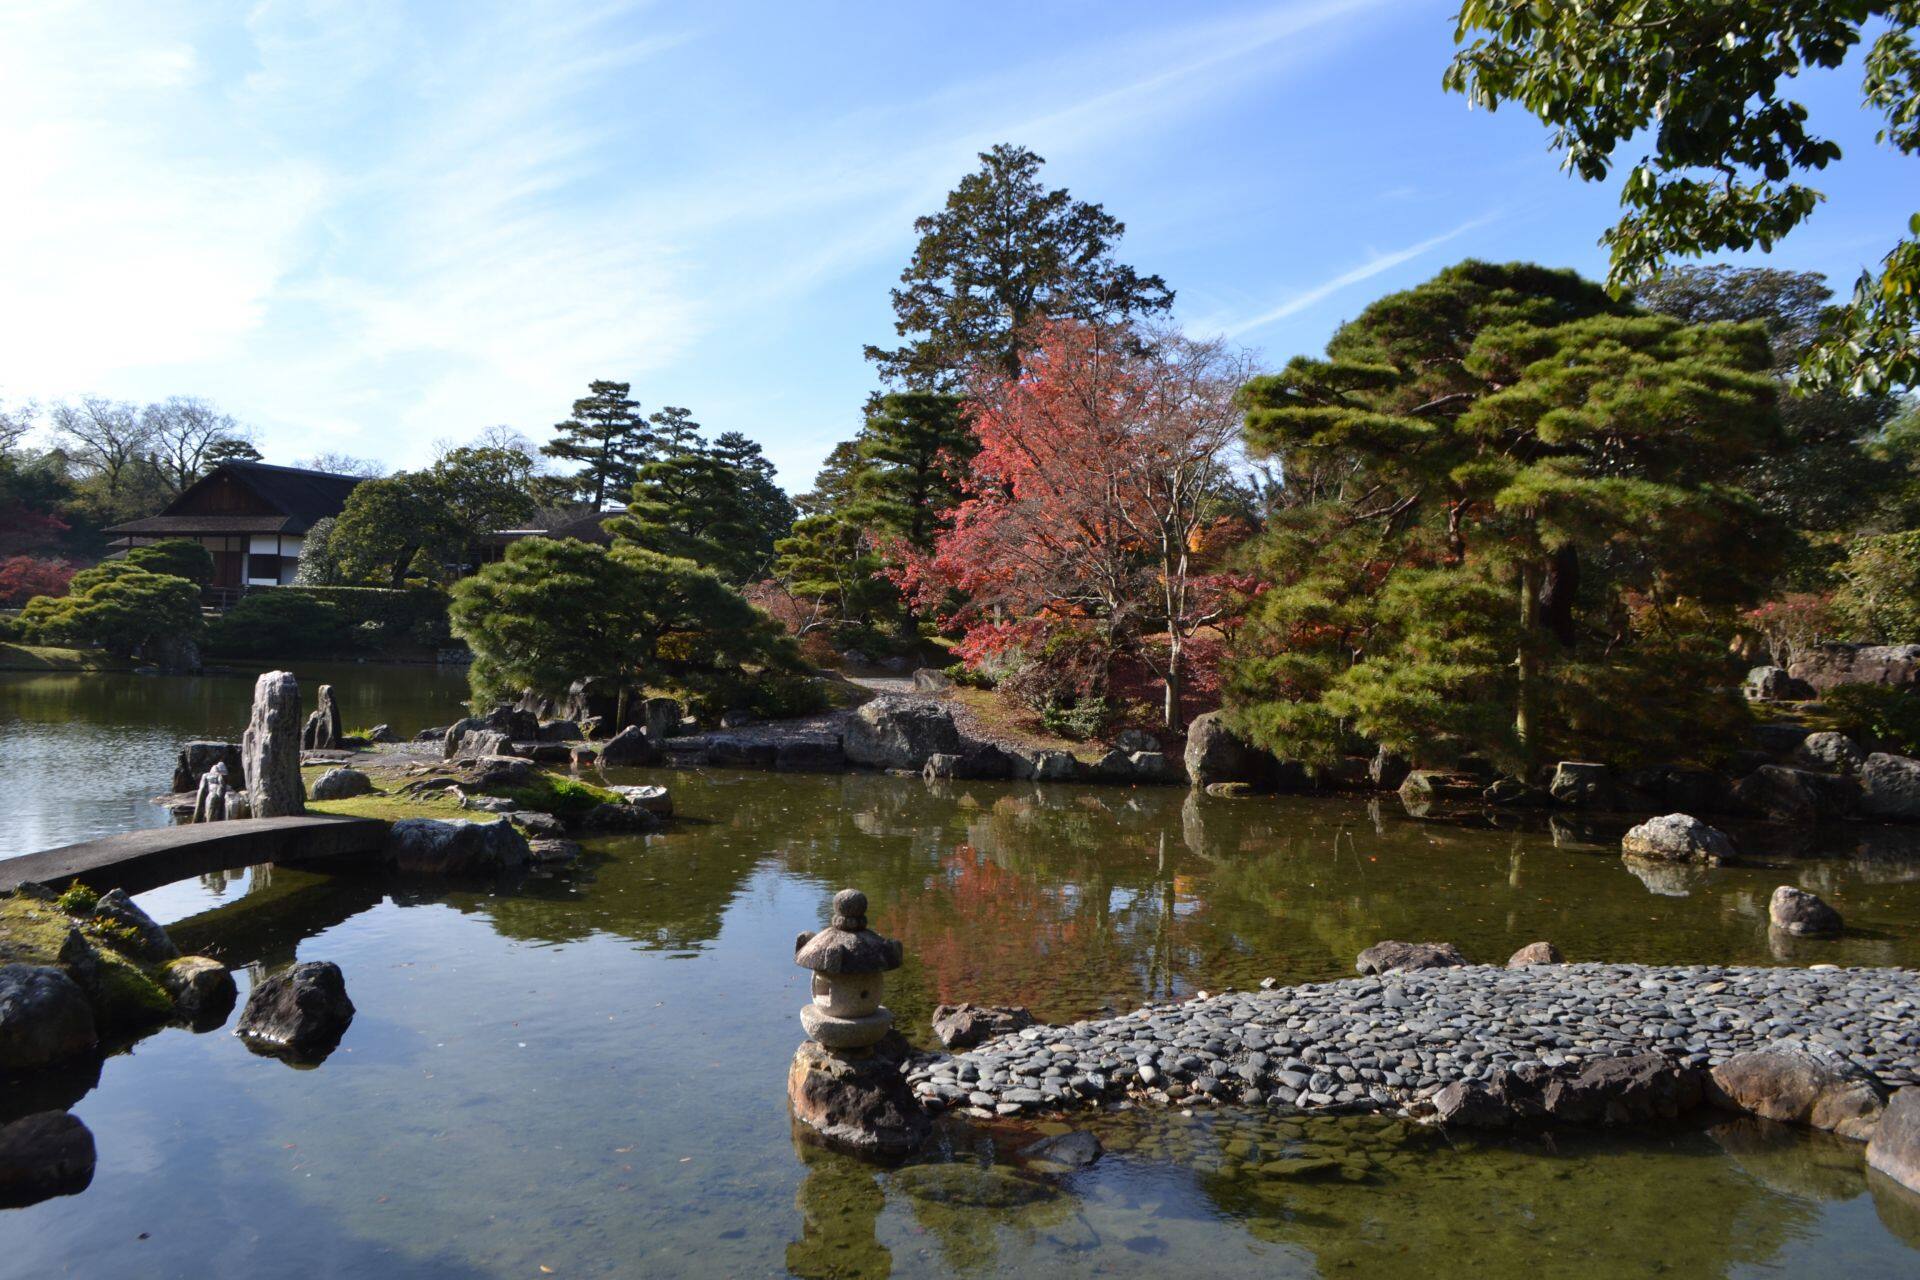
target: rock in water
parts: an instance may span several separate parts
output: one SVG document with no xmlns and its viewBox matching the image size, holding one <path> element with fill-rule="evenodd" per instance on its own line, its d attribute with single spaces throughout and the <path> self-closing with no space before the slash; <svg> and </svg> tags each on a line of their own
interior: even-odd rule
<svg viewBox="0 0 1920 1280">
<path fill-rule="evenodd" d="M 1591 1062 L 1571 1079 L 1553 1079 L 1541 1097 L 1546 1115 L 1563 1122 L 1612 1125 L 1660 1119 L 1671 1120 L 1698 1105 L 1703 1096 L 1701 1073 L 1654 1052 Z"/>
<path fill-rule="evenodd" d="M 1723 833 L 1688 815 L 1675 813 L 1651 819 L 1630 829 L 1622 839 L 1623 856 L 1659 861 L 1714 864 L 1735 858 L 1736 851 L 1731 840 Z"/>
<path fill-rule="evenodd" d="M 1873 1133 L 1885 1107 L 1885 1091 L 1876 1079 L 1840 1056 L 1811 1046 L 1784 1045 L 1776 1048 L 1739 1054 L 1712 1068 L 1707 1083 L 1708 1097 L 1719 1106 L 1771 1120 L 1813 1127 L 1863 1141 Z"/>
<path fill-rule="evenodd" d="M 317 1062 L 325 1058 L 338 1044 L 356 1012 L 346 992 L 340 969 L 330 962 L 304 962 L 262 981 L 252 990 L 234 1032 L 255 1051 L 303 1062 Z"/>
<path fill-rule="evenodd" d="M 1866 758 L 1860 769 L 1861 808 L 1868 816 L 1885 820 L 1920 821 L 1920 761 L 1884 753 L 1874 753 Z"/>
<path fill-rule="evenodd" d="M 179 958 L 180 952 L 166 931 L 129 898 L 124 889 L 116 888 L 99 898 L 92 911 L 94 917 L 104 919 L 126 930 L 134 940 L 131 953 L 136 959 L 149 963 L 159 963 Z"/>
<path fill-rule="evenodd" d="M 1557 764 L 1548 789 L 1554 803 L 1574 807 L 1604 809 L 1613 807 L 1616 798 L 1610 771 L 1605 764 L 1590 762 L 1562 761 Z"/>
<path fill-rule="evenodd" d="M 1552 942 L 1541 941 L 1529 944 L 1515 952 L 1507 963 L 1507 968 L 1515 969 L 1538 965 L 1564 963 L 1564 958 Z"/>
<path fill-rule="evenodd" d="M 310 799 L 317 801 L 325 801 L 346 799 L 371 793 L 374 789 L 371 779 L 359 770 L 344 766 L 331 769 L 320 775 L 311 786 Z"/>
<path fill-rule="evenodd" d="M 1502 1090 L 1478 1080 L 1460 1080 L 1449 1084 L 1434 1094 L 1432 1099 L 1438 1121 L 1444 1126 L 1487 1129 L 1508 1127 L 1515 1119 L 1514 1110 Z"/>
<path fill-rule="evenodd" d="M 795 1117 L 832 1144 L 863 1155 L 892 1156 L 905 1154 L 923 1143 L 932 1130 L 925 1108 L 907 1084 L 900 1065 L 911 1050 L 897 1032 L 891 1032 L 871 1052 L 858 1056 L 832 1052 L 812 1041 L 803 1042 L 794 1056 L 789 1075 L 789 1096 Z"/>
<path fill-rule="evenodd" d="M 217 764 L 226 764 L 228 778 L 237 781 L 243 777 L 240 747 L 236 744 L 218 741 L 196 740 L 183 744 L 178 755 L 172 781 L 172 790 L 177 793 L 195 790 L 206 773 Z"/>
<path fill-rule="evenodd" d="M 309 750 L 330 750 L 338 747 L 345 736 L 344 725 L 330 684 L 320 684 L 317 689 L 315 710 L 307 719 L 302 735 L 302 748 Z"/>
<path fill-rule="evenodd" d="M 160 982 L 174 1002 L 176 1013 L 194 1029 L 209 1029 L 223 1022 L 237 1000 L 237 988 L 231 973 L 223 963 L 205 956 L 190 956 L 171 961 L 160 972 Z"/>
<path fill-rule="evenodd" d="M 920 771 L 931 754 L 962 754 L 962 742 L 949 710 L 945 706 L 898 695 L 882 695 L 859 707 L 848 720 L 843 739 L 845 759 L 857 765 Z"/>
<path fill-rule="evenodd" d="M 45 1111 L 0 1126 L 0 1208 L 23 1207 L 54 1196 L 72 1194 L 85 1190 L 92 1180 L 97 1155 L 91 1133 L 79 1119 L 64 1111 Z"/>
<path fill-rule="evenodd" d="M 1367 948 L 1357 957 L 1356 970 L 1362 974 L 1382 974 L 1395 971 L 1463 966 L 1470 963 L 1453 943 L 1410 943 L 1388 940 Z"/>
<path fill-rule="evenodd" d="M 1028 1008 L 1020 1006 L 976 1006 L 968 1002 L 955 1005 L 942 1004 L 935 1009 L 932 1019 L 932 1029 L 943 1046 L 950 1050 L 964 1050 L 973 1048 L 991 1038 L 1012 1034 L 1036 1023 Z"/>
<path fill-rule="evenodd" d="M 1867 1164 L 1912 1191 L 1920 1192 L 1920 1086 L 1908 1086 L 1894 1094 L 1875 1129 L 1866 1151 Z"/>
<path fill-rule="evenodd" d="M 1816 895 L 1793 886 L 1782 885 L 1775 890 L 1770 901 L 1769 914 L 1771 926 L 1799 936 L 1829 936 L 1842 932 L 1842 920 L 1840 914 Z"/>
<path fill-rule="evenodd" d="M 1218 711 L 1197 716 L 1189 727 L 1184 753 L 1184 761 L 1190 784 L 1203 788 L 1218 782 L 1237 782 L 1259 787 L 1274 785 L 1278 763 L 1273 756 L 1243 741 L 1228 728 Z"/>
<path fill-rule="evenodd" d="M 60 969 L 49 966 L 12 964 L 0 967 L 0 1070 L 29 1070 L 76 1058 L 93 1052 L 97 1046 L 96 1022 L 91 1004 L 79 986 Z"/>
<path fill-rule="evenodd" d="M 505 816 L 490 822 L 415 818 L 391 822 L 383 855 L 397 870 L 418 874 L 441 875 L 487 874 L 524 867 L 532 857 L 527 840 Z"/>
<path fill-rule="evenodd" d="M 242 765 L 248 783 L 249 813 L 256 819 L 304 814 L 305 791 L 300 772 L 300 697 L 296 678 L 289 672 L 275 671 L 262 674 L 256 682 L 251 718 L 242 740 Z"/>
<path fill-rule="evenodd" d="M 1070 1169 L 1086 1168 L 1095 1163 L 1103 1153 L 1104 1149 L 1097 1136 L 1085 1130 L 1077 1130 L 1039 1140 L 1022 1149 L 1019 1154 L 1025 1160 L 1063 1166 Z"/>
<path fill-rule="evenodd" d="M 648 739 L 643 728 L 628 725 L 600 748 L 599 763 L 605 766 L 622 767 L 654 765 L 660 760 L 660 752 L 656 745 Z"/>
</svg>

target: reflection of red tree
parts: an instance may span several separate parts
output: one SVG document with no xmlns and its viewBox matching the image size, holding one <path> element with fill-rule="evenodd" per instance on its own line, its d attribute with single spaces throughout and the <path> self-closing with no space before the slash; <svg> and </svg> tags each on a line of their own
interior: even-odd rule
<svg viewBox="0 0 1920 1280">
<path fill-rule="evenodd" d="M 975 1001 L 1048 1004 L 1059 998 L 1049 980 L 1049 958 L 1072 952 L 1084 931 L 1082 923 L 1070 917 L 1072 891 L 1062 887 L 1043 888 L 1031 879 L 1001 867 L 965 843 L 942 861 L 940 872 L 924 893 L 900 905 L 902 929 L 923 969 L 931 995 L 940 1002 Z"/>
</svg>

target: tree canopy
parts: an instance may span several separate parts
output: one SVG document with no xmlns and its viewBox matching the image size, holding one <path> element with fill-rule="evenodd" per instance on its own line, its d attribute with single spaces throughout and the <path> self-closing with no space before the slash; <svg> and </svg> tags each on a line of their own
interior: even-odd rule
<svg viewBox="0 0 1920 1280">
<path fill-rule="evenodd" d="M 637 413 L 638 403 L 629 397 L 630 383 L 596 379 L 590 383 L 588 394 L 574 402 L 570 418 L 555 425 L 556 437 L 541 448 L 544 455 L 579 465 L 576 481 L 580 491 L 595 511 L 603 510 L 609 496 L 623 492 L 633 484 L 640 467 L 652 450 L 653 436 L 646 423 Z"/>
<path fill-rule="evenodd" d="M 1617 151 L 1644 137 L 1647 148 L 1621 182 L 1622 218 L 1601 237 L 1611 252 L 1610 284 L 1625 290 L 1659 273 L 1672 258 L 1771 247 L 1812 215 L 1824 195 L 1800 179 L 1842 158 L 1839 144 L 1810 130 L 1807 107 L 1782 93 L 1783 83 L 1808 68 L 1839 68 L 1877 23 L 1878 31 L 1863 60 L 1865 100 L 1886 117 L 1880 140 L 1909 155 L 1920 149 L 1920 52 L 1913 43 L 1920 7 L 1914 0 L 1756 0 L 1639 0 L 1626 4 L 1540 4 L 1532 0 L 1462 0 L 1455 41 L 1465 45 L 1445 74 L 1445 85 L 1490 109 L 1512 100 L 1548 124 L 1567 169 L 1590 182 L 1609 178 Z M 1823 326 L 1823 336 L 1807 353 L 1809 378 L 1873 393 L 1920 382 L 1920 213 L 1915 214 L 1876 272 L 1863 273 L 1851 297 Z"/>
<path fill-rule="evenodd" d="M 1099 205 L 1077 200 L 1064 188 L 1048 190 L 1039 178 L 1043 159 L 1024 147 L 1000 143 L 979 156 L 981 167 L 959 181 L 940 212 L 915 219 L 920 240 L 892 295 L 896 334 L 908 341 L 893 350 L 869 345 L 865 352 L 887 379 L 914 390 L 952 390 L 965 378 L 971 365 L 985 362 L 1009 377 L 1020 369 L 1021 336 L 1035 318 L 1107 322 L 1168 311 L 1174 295 L 1158 275 L 1143 276 L 1114 258 L 1113 251 L 1126 227 Z"/>
</svg>

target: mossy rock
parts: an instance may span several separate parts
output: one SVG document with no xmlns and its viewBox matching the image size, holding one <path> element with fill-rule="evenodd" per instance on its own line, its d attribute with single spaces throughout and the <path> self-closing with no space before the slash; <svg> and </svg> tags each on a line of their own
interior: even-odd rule
<svg viewBox="0 0 1920 1280">
<path fill-rule="evenodd" d="M 66 972 L 87 995 L 103 1035 L 144 1030 L 167 1020 L 174 1012 L 171 1000 L 147 968 L 126 956 L 120 948 L 133 946 L 131 931 L 110 921 L 74 918 L 54 901 L 17 893 L 0 899 L 0 964 L 18 963 L 56 966 Z M 61 899 L 81 906 L 81 899 L 69 893 Z"/>
<path fill-rule="evenodd" d="M 567 821 L 578 820 L 602 804 L 622 804 L 622 796 L 607 789 L 574 779 L 537 771 L 532 784 L 523 786 L 494 788 L 487 793 L 511 800 L 519 808 L 548 813 Z"/>
</svg>

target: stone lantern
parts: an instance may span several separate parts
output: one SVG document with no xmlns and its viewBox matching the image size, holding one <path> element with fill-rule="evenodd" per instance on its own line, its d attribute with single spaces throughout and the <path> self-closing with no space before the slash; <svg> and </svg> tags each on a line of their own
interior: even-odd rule
<svg viewBox="0 0 1920 1280">
<path fill-rule="evenodd" d="M 868 1154 L 895 1155 L 909 1151 L 927 1137 L 930 1120 L 901 1073 L 911 1049 L 892 1028 L 892 1014 L 881 1004 L 886 973 L 901 967 L 902 945 L 867 928 L 865 894 L 847 888 L 834 895 L 832 921 L 823 931 L 799 933 L 795 945 L 795 963 L 811 971 L 811 1000 L 800 1013 L 808 1039 L 797 1051 L 789 1075 L 789 1094 L 795 1118 L 837 1146 Z"/>
<path fill-rule="evenodd" d="M 828 1049 L 842 1052 L 868 1050 L 881 1041 L 892 1027 L 892 1014 L 879 1003 L 884 991 L 885 973 L 900 967 L 903 957 L 901 944 L 867 929 L 865 894 L 847 888 L 834 895 L 832 924 L 817 933 L 801 933 L 796 940 L 796 964 L 812 971 L 812 1001 L 801 1010 L 801 1023 L 810 1039 Z"/>
</svg>

